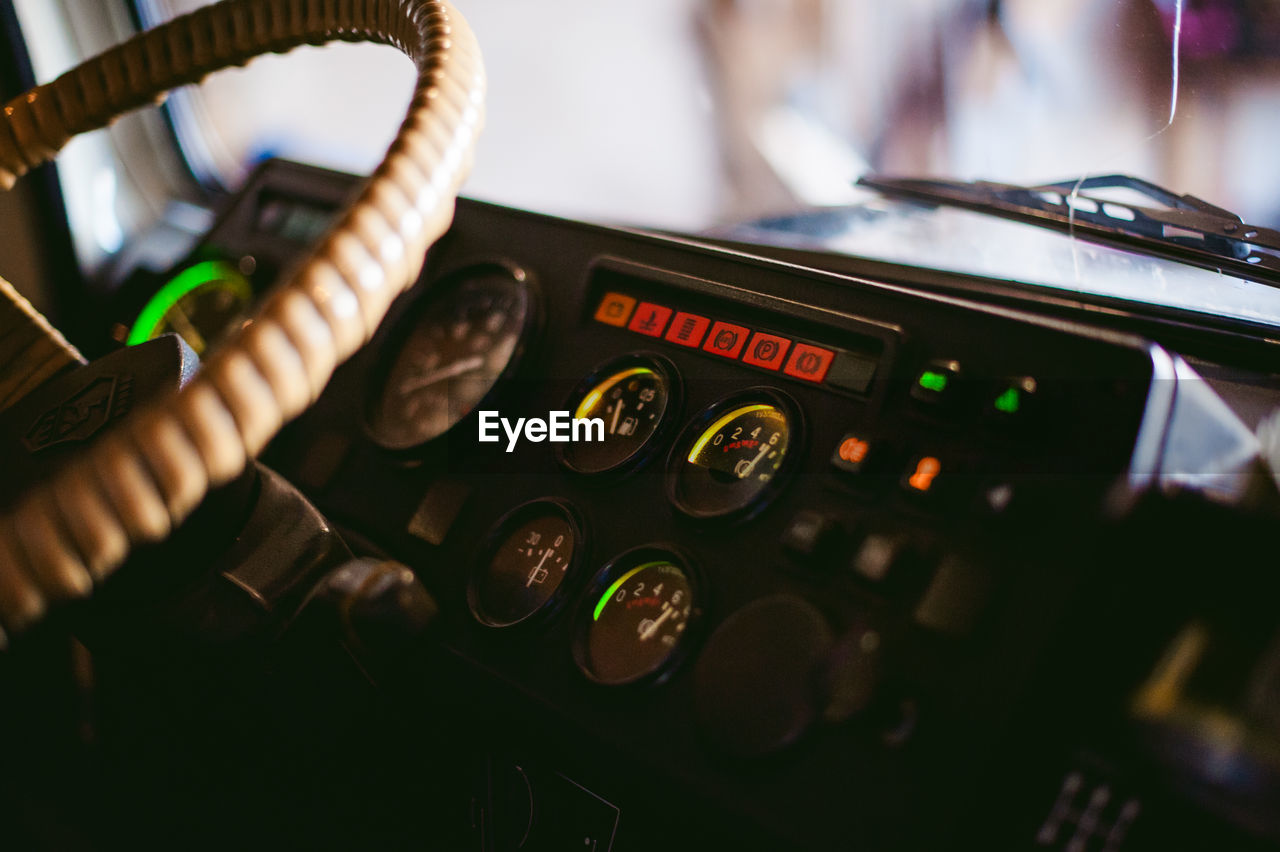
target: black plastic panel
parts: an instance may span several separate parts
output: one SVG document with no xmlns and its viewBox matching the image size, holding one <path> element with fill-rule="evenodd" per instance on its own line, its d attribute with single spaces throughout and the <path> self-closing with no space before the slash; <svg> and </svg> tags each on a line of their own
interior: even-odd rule
<svg viewBox="0 0 1280 852">
<path fill-rule="evenodd" d="M 497 260 L 528 271 L 544 301 L 545 325 L 494 404 L 503 417 L 547 417 L 597 365 L 632 352 L 656 352 L 674 364 L 683 390 L 674 428 L 646 464 L 620 475 L 588 477 L 565 470 L 548 442 L 478 443 L 475 412 L 412 458 L 387 454 L 363 437 L 360 420 L 387 335 L 376 340 L 339 372 L 319 403 L 275 443 L 267 462 L 298 483 L 336 524 L 410 565 L 440 600 L 445 619 L 429 652 L 440 676 L 407 697 L 424 716 L 451 706 L 458 735 L 572 779 L 620 809 L 613 849 L 722 843 L 762 847 L 917 848 L 971 831 L 987 834 L 992 799 L 1015 787 L 1027 737 L 1058 729 L 1069 706 L 1035 667 L 1086 578 L 1113 569 L 1097 546 L 1104 494 L 1128 469 L 1152 382 L 1152 355 L 1141 341 L 905 289 L 840 278 L 667 239 L 583 225 L 462 201 L 453 230 L 432 252 L 421 283 L 392 309 L 402 314 L 452 270 Z M 695 674 L 701 645 L 734 612 L 774 594 L 821 612 L 836 644 L 805 678 L 782 678 L 776 656 L 768 664 L 780 683 L 812 683 L 813 719 L 801 735 L 766 758 L 725 755 L 695 722 Z M 599 567 L 629 548 L 657 543 L 686 555 L 698 579 L 701 616 L 689 628 L 684 660 L 662 683 L 611 688 L 589 682 L 575 666 L 572 650 L 575 620 L 589 616 L 583 589 Z M 665 463 L 679 429 L 707 405 L 754 386 L 784 392 L 799 408 L 793 474 L 766 505 L 742 518 L 698 522 L 676 512 L 667 499 Z M 499 518 L 528 500 L 564 500 L 579 513 L 587 549 L 556 617 L 501 630 L 478 624 L 466 602 L 475 551 Z M 606 292 L 849 355 L 842 369 L 816 383 L 594 319 Z M 933 362 L 956 362 L 960 366 L 958 394 L 941 405 L 914 399 L 910 389 Z M 1034 379 L 1035 395 L 1012 417 L 992 407 L 1011 381 Z M 846 437 L 867 442 L 866 464 L 853 474 L 831 464 Z"/>
</svg>

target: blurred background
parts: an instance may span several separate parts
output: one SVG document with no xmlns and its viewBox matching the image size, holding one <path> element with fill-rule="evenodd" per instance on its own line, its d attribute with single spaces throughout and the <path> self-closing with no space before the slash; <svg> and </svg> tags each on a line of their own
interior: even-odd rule
<svg viewBox="0 0 1280 852">
<path fill-rule="evenodd" d="M 1128 172 L 1233 209 L 1253 224 L 1280 225 L 1280 160 L 1273 153 L 1280 126 L 1280 4 L 1271 0 L 743 0 L 650 0 L 644 3 L 602 3 L 597 0 L 458 0 L 483 46 L 490 78 L 488 121 L 467 195 L 575 218 L 689 230 L 857 199 L 850 182 L 865 171 L 1038 183 L 1103 172 Z M 60 161 L 80 261 L 91 269 L 181 199 L 238 186 L 256 162 L 276 155 L 363 173 L 377 163 L 407 103 L 413 75 L 410 63 L 389 47 L 334 45 L 259 60 L 171 98 L 165 119 L 141 116 L 110 130 L 114 151 L 84 141 Z M 39 80 L 127 35 L 202 4 L 202 0 L 15 0 Z M 184 164 L 165 151 L 168 133 L 178 139 Z"/>
</svg>

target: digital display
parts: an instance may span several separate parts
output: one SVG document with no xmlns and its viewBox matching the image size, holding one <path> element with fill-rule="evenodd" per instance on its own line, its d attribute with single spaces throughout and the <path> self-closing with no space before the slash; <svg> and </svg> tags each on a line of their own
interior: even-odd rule
<svg viewBox="0 0 1280 852">
<path fill-rule="evenodd" d="M 257 230 L 300 244 L 311 244 L 322 236 L 331 224 L 335 211 L 333 207 L 295 198 L 271 194 L 264 194 L 257 215 L 256 224 Z"/>
</svg>

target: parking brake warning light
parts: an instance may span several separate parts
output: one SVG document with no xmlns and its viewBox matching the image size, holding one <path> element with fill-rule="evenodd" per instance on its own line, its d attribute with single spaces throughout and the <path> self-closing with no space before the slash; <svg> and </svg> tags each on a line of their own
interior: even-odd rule
<svg viewBox="0 0 1280 852">
<path fill-rule="evenodd" d="M 743 363 L 771 370 L 778 370 L 781 366 L 791 344 L 789 339 L 775 335 L 757 332 L 751 339 L 742 357 Z"/>
</svg>

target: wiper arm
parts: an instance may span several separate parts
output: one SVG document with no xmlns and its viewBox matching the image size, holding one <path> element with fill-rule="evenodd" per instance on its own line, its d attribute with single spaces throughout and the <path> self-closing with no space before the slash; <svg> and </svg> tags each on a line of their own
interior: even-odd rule
<svg viewBox="0 0 1280 852">
<path fill-rule="evenodd" d="M 983 181 L 971 182 L 874 176 L 860 178 L 858 183 L 888 196 L 929 203 L 955 206 L 1075 234 L 1083 238 L 1153 254 L 1280 288 L 1280 231 L 1245 224 L 1239 216 L 1191 195 L 1177 195 L 1143 179 L 1122 175 L 1103 175 L 1036 186 L 1025 186 Z M 1149 207 L 1117 202 L 1081 193 L 1084 189 L 1130 189 L 1151 199 L 1163 207 Z"/>
</svg>

